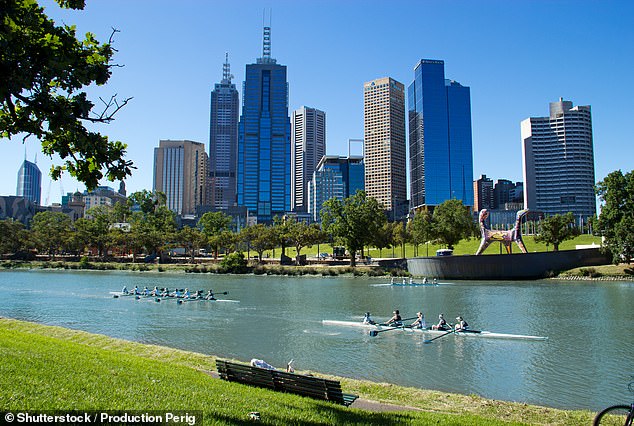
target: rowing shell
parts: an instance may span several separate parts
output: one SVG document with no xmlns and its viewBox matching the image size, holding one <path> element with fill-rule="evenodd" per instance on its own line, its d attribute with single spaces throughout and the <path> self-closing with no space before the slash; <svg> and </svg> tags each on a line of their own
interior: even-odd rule
<svg viewBox="0 0 634 426">
<path fill-rule="evenodd" d="M 364 328 L 370 330 L 396 330 L 411 333 L 421 333 L 433 336 L 445 334 L 451 330 L 432 330 L 427 328 L 423 329 L 404 327 L 396 327 L 377 324 L 373 325 L 369 324 L 364 324 L 360 322 L 329 320 L 323 320 L 321 324 L 326 325 Z M 461 337 L 476 337 L 501 339 L 524 340 L 530 340 L 543 341 L 548 339 L 548 337 L 527 335 L 511 334 L 499 333 L 487 331 L 469 330 L 470 331 L 458 332 L 454 332 L 451 334 Z"/>
<path fill-rule="evenodd" d="M 195 298 L 191 298 L 168 296 L 169 297 L 155 296 L 138 294 L 136 295 L 132 293 L 125 293 L 113 291 L 110 292 L 115 298 L 118 297 L 136 296 L 139 298 L 148 299 L 155 298 L 156 301 L 165 300 L 175 300 L 183 302 L 193 302 L 197 301 L 206 302 L 222 302 L 239 303 L 239 300 L 225 299 L 215 299 Z"/>
</svg>

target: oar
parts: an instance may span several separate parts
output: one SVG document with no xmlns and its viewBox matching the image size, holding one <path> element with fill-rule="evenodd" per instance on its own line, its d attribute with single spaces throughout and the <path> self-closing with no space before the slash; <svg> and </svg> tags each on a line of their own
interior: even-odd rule
<svg viewBox="0 0 634 426">
<path fill-rule="evenodd" d="M 412 326 L 411 325 L 405 326 L 407 325 L 393 326 L 390 324 L 377 324 L 381 326 L 392 327 L 387 329 L 381 330 L 370 330 L 369 334 L 371 335 L 369 336 L 375 337 L 381 332 L 392 331 L 390 330 L 400 329 L 411 328 Z M 413 320 L 412 319 L 418 318 L 416 317 L 412 318 L 407 318 L 401 321 Z"/>
<path fill-rule="evenodd" d="M 424 340 L 423 343 L 430 343 L 435 340 L 443 337 L 447 335 L 451 334 L 455 332 L 455 329 L 452 329 L 452 330 L 446 333 L 436 337 L 428 340 Z"/>
</svg>

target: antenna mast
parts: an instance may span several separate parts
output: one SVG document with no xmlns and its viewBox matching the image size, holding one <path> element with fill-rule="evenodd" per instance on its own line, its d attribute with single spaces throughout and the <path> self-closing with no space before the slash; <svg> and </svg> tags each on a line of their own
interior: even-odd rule
<svg viewBox="0 0 634 426">
<path fill-rule="evenodd" d="M 226 84 L 230 84 L 233 77 L 233 76 L 230 72 L 230 65 L 228 59 L 228 51 L 226 54 L 225 62 L 223 65 L 223 78 L 222 83 Z"/>
</svg>

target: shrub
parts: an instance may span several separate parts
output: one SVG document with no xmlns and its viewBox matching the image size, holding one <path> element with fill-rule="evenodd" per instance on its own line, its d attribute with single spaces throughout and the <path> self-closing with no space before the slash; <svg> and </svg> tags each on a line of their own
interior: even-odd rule
<svg viewBox="0 0 634 426">
<path fill-rule="evenodd" d="M 221 262 L 221 267 L 225 272 L 238 274 L 245 273 L 248 271 L 247 264 L 248 262 L 243 253 L 239 252 L 234 252 L 225 256 Z"/>
</svg>

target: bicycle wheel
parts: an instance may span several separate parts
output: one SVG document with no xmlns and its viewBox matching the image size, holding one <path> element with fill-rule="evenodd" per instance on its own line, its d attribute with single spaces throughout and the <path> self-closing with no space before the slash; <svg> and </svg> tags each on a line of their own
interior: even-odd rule
<svg viewBox="0 0 634 426">
<path fill-rule="evenodd" d="M 632 418 L 631 407 L 626 405 L 617 405 L 606 408 L 598 413 L 594 419 L 593 426 L 632 426 Z"/>
</svg>

